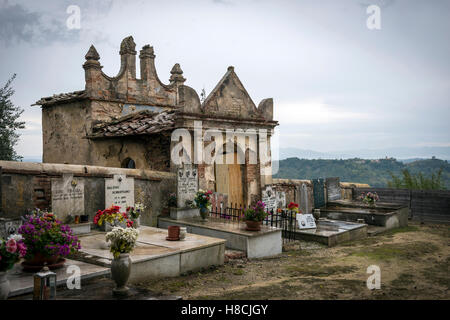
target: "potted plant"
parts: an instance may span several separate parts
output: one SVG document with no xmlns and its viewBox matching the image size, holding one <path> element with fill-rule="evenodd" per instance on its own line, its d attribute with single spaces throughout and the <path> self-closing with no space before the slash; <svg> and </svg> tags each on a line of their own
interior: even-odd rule
<svg viewBox="0 0 450 320">
<path fill-rule="evenodd" d="M 195 204 L 200 210 L 200 215 L 205 222 L 208 215 L 211 206 L 210 197 L 213 192 L 209 190 L 207 191 L 200 189 L 197 193 L 195 198 L 194 199 Z"/>
<path fill-rule="evenodd" d="M 10 235 L 6 240 L 0 237 L 0 300 L 5 300 L 9 297 L 10 287 L 9 282 L 7 278 L 7 274 L 8 270 L 12 269 L 15 263 L 19 262 L 26 254 L 27 249 L 24 243 L 21 235 Z"/>
<path fill-rule="evenodd" d="M 126 212 L 132 221 L 132 226 L 136 228 L 140 226 L 140 217 L 143 212 L 145 208 L 145 207 L 142 203 L 138 202 L 139 203 L 135 203 L 134 207 L 127 207 Z"/>
<path fill-rule="evenodd" d="M 94 224 L 104 231 L 111 231 L 114 226 L 131 227 L 133 226 L 133 221 L 128 219 L 128 213 L 120 213 L 120 207 L 114 205 L 110 207 L 103 210 L 98 210 L 94 218 Z"/>
<path fill-rule="evenodd" d="M 260 231 L 262 222 L 267 216 L 268 214 L 265 209 L 266 206 L 264 202 L 260 201 L 258 201 L 255 206 L 252 207 L 244 211 L 244 220 L 246 224 L 246 230 L 253 231 Z"/>
<path fill-rule="evenodd" d="M 375 207 L 376 205 L 376 201 L 379 201 L 379 197 L 376 192 L 368 192 L 366 193 L 361 193 L 361 194 L 358 199 L 365 203 L 367 205 L 371 207 Z"/>
<path fill-rule="evenodd" d="M 23 224 L 17 231 L 22 237 L 27 249 L 25 260 L 22 264 L 25 271 L 40 271 L 45 264 L 52 268 L 62 267 L 65 261 L 64 257 L 76 252 L 81 248 L 78 238 L 74 236 L 70 227 L 61 223 L 52 213 L 45 213 L 37 215 L 30 215 L 26 216 Z"/>
<path fill-rule="evenodd" d="M 112 231 L 106 234 L 106 241 L 111 242 L 110 250 L 114 258 L 111 264 L 111 276 L 117 286 L 113 289 L 113 293 L 117 295 L 126 295 L 128 291 L 126 285 L 130 276 L 131 266 L 131 261 L 128 254 L 134 249 L 139 233 L 137 229 L 133 228 L 128 228 L 114 227 Z"/>
<path fill-rule="evenodd" d="M 177 207 L 177 197 L 175 193 L 170 193 L 167 201 L 167 204 L 169 208 L 173 207 Z"/>
</svg>

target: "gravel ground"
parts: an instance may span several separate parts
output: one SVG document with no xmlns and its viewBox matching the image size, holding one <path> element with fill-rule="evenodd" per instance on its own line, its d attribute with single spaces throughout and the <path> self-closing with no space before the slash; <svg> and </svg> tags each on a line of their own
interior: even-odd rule
<svg viewBox="0 0 450 320">
<path fill-rule="evenodd" d="M 174 278 L 161 279 L 139 284 L 138 288 L 150 290 L 157 295 L 166 296 L 180 296 L 184 299 L 342 299 L 449 299 L 450 228 L 446 225 L 421 225 L 414 222 L 407 227 L 398 229 L 362 240 L 342 244 L 336 247 L 330 248 L 314 243 L 300 242 L 290 250 L 277 257 L 251 260 L 243 259 L 231 260 L 223 266 L 208 269 Z M 366 283 L 369 276 L 366 269 L 371 265 L 377 265 L 381 271 L 381 289 L 369 290 Z"/>
</svg>

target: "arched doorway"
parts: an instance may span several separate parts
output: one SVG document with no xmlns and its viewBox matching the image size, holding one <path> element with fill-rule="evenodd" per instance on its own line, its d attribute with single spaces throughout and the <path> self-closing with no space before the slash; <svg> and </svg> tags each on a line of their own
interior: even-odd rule
<svg viewBox="0 0 450 320">
<path fill-rule="evenodd" d="M 121 167 L 124 168 L 135 169 L 136 167 L 135 161 L 134 160 L 130 158 L 127 158 L 123 160 L 122 163 Z"/>
</svg>

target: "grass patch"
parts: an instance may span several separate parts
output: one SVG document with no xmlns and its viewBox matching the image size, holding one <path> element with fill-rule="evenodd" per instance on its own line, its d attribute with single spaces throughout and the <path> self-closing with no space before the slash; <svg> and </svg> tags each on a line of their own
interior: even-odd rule
<svg viewBox="0 0 450 320">
<path fill-rule="evenodd" d="M 176 281 L 172 282 L 167 285 L 167 288 L 170 292 L 174 292 L 178 291 L 182 288 L 187 287 L 187 283 L 184 281 L 179 280 L 181 281 Z"/>
<path fill-rule="evenodd" d="M 430 267 L 423 270 L 422 273 L 425 278 L 431 282 L 439 284 L 441 286 L 449 288 L 450 286 L 449 268 L 450 262 L 450 257 L 446 257 L 448 258 L 444 261 L 439 262 L 435 263 Z"/>
<path fill-rule="evenodd" d="M 416 226 L 406 226 L 404 227 L 396 228 L 388 230 L 382 233 L 381 235 L 394 235 L 399 233 L 414 232 L 420 231 L 420 228 Z"/>
<path fill-rule="evenodd" d="M 286 271 L 293 277 L 298 276 L 308 276 L 325 277 L 336 274 L 340 274 L 354 272 L 357 268 L 354 266 L 328 266 L 306 265 L 302 265 L 300 266 L 290 266 L 286 267 Z"/>
<path fill-rule="evenodd" d="M 391 281 L 391 285 L 396 288 L 398 288 L 412 285 L 413 283 L 414 285 L 414 280 L 415 276 L 411 274 L 405 273 L 401 273 L 397 278 Z"/>
<path fill-rule="evenodd" d="M 361 249 L 355 252 L 350 255 L 361 257 L 366 257 L 370 259 L 377 260 L 389 260 L 397 258 L 404 259 L 410 259 L 419 257 L 423 256 L 427 254 L 433 253 L 439 250 L 437 246 L 431 243 L 421 242 L 412 242 L 414 243 L 402 244 L 385 244 L 379 247 L 367 248 Z"/>
<path fill-rule="evenodd" d="M 368 237 L 363 239 L 357 240 L 352 240 L 341 243 L 339 246 L 346 247 L 350 247 L 355 246 L 353 247 L 360 246 L 364 246 L 376 244 L 380 242 L 381 241 L 379 237 L 374 237 Z"/>
<path fill-rule="evenodd" d="M 233 270 L 233 274 L 236 275 L 242 275 L 246 272 L 243 271 L 245 270 L 241 268 L 239 269 L 237 269 Z"/>
<path fill-rule="evenodd" d="M 310 256 L 315 252 L 312 250 L 298 249 L 300 250 L 294 250 L 285 252 L 282 254 L 290 257 L 293 256 Z"/>
<path fill-rule="evenodd" d="M 441 236 L 445 238 L 450 238 L 450 227 L 446 225 L 430 225 L 426 228 L 428 233 L 431 233 L 436 235 Z"/>
<path fill-rule="evenodd" d="M 277 298 L 286 299 L 291 299 L 304 287 L 295 286 L 286 281 L 281 283 L 268 285 L 266 286 L 250 287 L 239 290 L 235 290 L 226 292 L 226 290 L 222 295 L 199 296 L 192 299 L 205 300 L 265 300 Z"/>
</svg>

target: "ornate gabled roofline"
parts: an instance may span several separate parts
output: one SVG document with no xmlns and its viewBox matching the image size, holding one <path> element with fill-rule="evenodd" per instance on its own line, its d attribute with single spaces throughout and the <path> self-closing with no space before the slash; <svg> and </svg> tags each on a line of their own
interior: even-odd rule
<svg viewBox="0 0 450 320">
<path fill-rule="evenodd" d="M 255 111 L 257 112 L 258 110 L 253 100 L 245 88 L 237 75 L 234 70 L 234 66 L 228 66 L 227 71 L 211 92 L 208 95 L 201 105 L 202 109 L 204 109 L 204 108 L 215 95 L 218 94 L 222 85 L 229 77 L 234 76 L 238 83 L 242 88 L 244 92 L 248 97 Z"/>
</svg>

